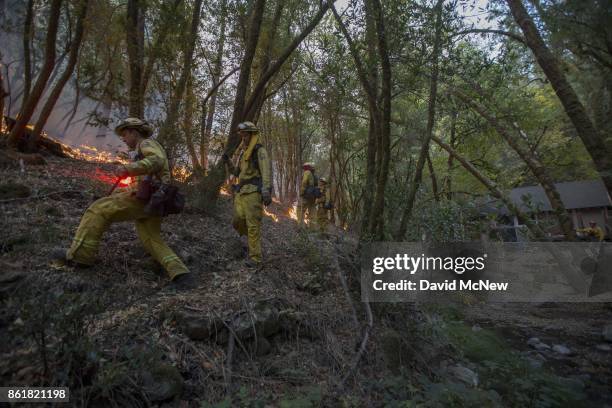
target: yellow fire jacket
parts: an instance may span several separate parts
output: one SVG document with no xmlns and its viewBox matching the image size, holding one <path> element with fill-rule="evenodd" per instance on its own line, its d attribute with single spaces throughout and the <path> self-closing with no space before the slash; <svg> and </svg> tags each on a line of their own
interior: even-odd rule
<svg viewBox="0 0 612 408">
<path fill-rule="evenodd" d="M 265 191 L 271 192 L 272 184 L 272 171 L 271 162 L 267 151 L 261 144 L 255 151 L 255 148 L 259 142 L 259 135 L 253 135 L 247 147 L 242 152 L 239 158 L 238 165 L 235 167 L 232 163 L 228 163 L 228 167 L 231 174 L 238 177 L 241 184 L 239 194 L 246 194 L 258 191 L 259 187 L 255 184 L 248 183 L 248 181 L 260 179 L 262 192 Z M 251 157 L 253 153 L 256 154 L 257 161 Z"/>
</svg>

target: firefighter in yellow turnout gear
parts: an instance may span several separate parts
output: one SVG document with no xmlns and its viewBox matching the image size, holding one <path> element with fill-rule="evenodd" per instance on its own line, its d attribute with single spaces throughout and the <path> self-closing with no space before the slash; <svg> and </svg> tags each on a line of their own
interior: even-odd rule
<svg viewBox="0 0 612 408">
<path fill-rule="evenodd" d="M 248 257 L 245 264 L 249 267 L 256 267 L 260 265 L 263 259 L 261 244 L 261 222 L 263 214 L 263 208 L 262 203 L 267 206 L 271 203 L 272 179 L 271 164 L 267 150 L 260 143 L 258 128 L 251 122 L 244 122 L 238 125 L 238 131 L 242 139 L 241 150 L 237 166 L 234 166 L 228 156 L 224 154 L 223 159 L 227 166 L 230 173 L 238 177 L 237 191 L 234 198 L 234 214 L 232 223 L 235 230 L 242 236 L 247 236 L 248 244 Z"/>
<path fill-rule="evenodd" d="M 594 220 L 590 220 L 588 228 L 583 228 L 577 229 L 577 232 L 581 233 L 583 237 L 588 238 L 595 241 L 603 241 L 605 237 L 605 234 L 602 228 L 598 226 L 598 224 Z"/>
<path fill-rule="evenodd" d="M 330 189 L 327 186 L 327 182 L 325 178 L 321 177 L 318 184 L 321 196 L 316 199 L 317 211 L 317 219 L 319 228 L 321 232 L 326 233 L 329 222 L 329 212 L 332 208 Z"/>
<path fill-rule="evenodd" d="M 309 229 L 315 227 L 314 223 L 316 215 L 315 213 L 316 203 L 316 198 L 313 194 L 313 190 L 317 185 L 315 174 L 315 168 L 313 163 L 308 162 L 303 164 L 303 174 L 300 189 L 301 205 L 298 214 L 298 226 L 301 228 L 307 219 L 307 225 Z"/>
<path fill-rule="evenodd" d="M 161 217 L 148 215 L 144 210 L 146 202 L 136 197 L 136 190 L 146 175 L 165 183 L 169 183 L 171 179 L 166 153 L 160 144 L 148 138 L 152 133 L 152 129 L 148 123 L 136 118 L 128 118 L 114 130 L 131 149 L 138 152 L 137 160 L 122 167 L 116 174 L 119 178 L 135 176 L 138 182 L 125 191 L 115 192 L 94 202 L 86 211 L 80 223 L 71 246 L 64 257 L 66 261 L 80 265 L 90 265 L 94 263 L 102 235 L 113 222 L 134 221 L 139 239 L 154 259 L 162 265 L 175 285 L 180 288 L 188 288 L 193 286 L 193 276 L 185 265 L 179 258 L 166 244 L 161 237 Z"/>
</svg>

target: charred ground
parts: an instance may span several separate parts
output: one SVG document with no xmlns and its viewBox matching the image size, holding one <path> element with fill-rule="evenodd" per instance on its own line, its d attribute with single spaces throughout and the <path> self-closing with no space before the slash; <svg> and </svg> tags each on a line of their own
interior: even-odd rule
<svg viewBox="0 0 612 408">
<path fill-rule="evenodd" d="M 177 293 L 168 288 L 163 271 L 143 252 L 131 223 L 115 224 L 105 236 L 96 266 L 83 270 L 56 266 L 48 261 L 52 249 L 68 245 L 81 216 L 93 198 L 107 193 L 110 165 L 47 156 L 45 165 L 1 169 L 0 198 L 2 236 L 0 240 L 1 351 L 0 376 L 4 385 L 69 385 L 74 406 L 382 406 L 401 406 L 408 401 L 434 407 L 438 404 L 501 406 L 598 406 L 611 403 L 610 388 L 612 355 L 609 323 L 612 311 L 608 305 L 466 305 L 443 307 L 404 305 L 373 305 L 374 327 L 357 367 L 355 363 L 367 316 L 359 299 L 357 241 L 341 230 L 325 236 L 297 232 L 295 221 L 286 215 L 287 209 L 274 204 L 264 219 L 263 246 L 267 264 L 257 273 L 243 267 L 244 247 L 231 227 L 231 199 L 222 195 L 216 209 L 198 209 L 198 190 L 185 186 L 190 195 L 187 213 L 169 217 L 163 225 L 164 237 L 198 277 L 199 289 Z M 348 292 L 342 287 L 342 276 L 347 280 Z"/>
</svg>

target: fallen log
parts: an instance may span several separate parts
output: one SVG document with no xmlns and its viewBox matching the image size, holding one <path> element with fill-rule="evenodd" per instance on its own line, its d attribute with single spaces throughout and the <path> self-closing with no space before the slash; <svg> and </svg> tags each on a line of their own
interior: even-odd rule
<svg viewBox="0 0 612 408">
<path fill-rule="evenodd" d="M 33 138 L 33 125 L 27 125 L 23 135 L 17 145 L 17 150 L 22 153 L 37 153 L 41 150 L 55 156 L 65 158 L 70 157 L 66 154 L 62 144 L 48 137 L 43 133 L 40 137 L 36 145 L 34 150 L 28 148 L 28 141 Z M 8 135 L 17 121 L 13 118 L 5 116 L 5 121 L 7 129 L 7 132 L 2 134 L 2 146 L 6 145 L 5 140 Z M 45 164 L 40 162 L 40 159 L 36 159 L 37 163 L 30 163 L 33 164 Z M 26 159 L 23 160 L 27 163 Z"/>
</svg>

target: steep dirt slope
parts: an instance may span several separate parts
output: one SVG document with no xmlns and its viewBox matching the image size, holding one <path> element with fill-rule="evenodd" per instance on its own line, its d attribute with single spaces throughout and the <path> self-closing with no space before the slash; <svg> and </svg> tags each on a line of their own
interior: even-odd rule
<svg viewBox="0 0 612 408">
<path fill-rule="evenodd" d="M 300 233 L 286 211 L 274 204 L 264 218 L 263 244 L 266 262 L 262 271 L 249 271 L 243 266 L 244 246 L 231 227 L 231 199 L 223 195 L 217 209 L 204 212 L 190 206 L 184 214 L 167 218 L 162 235 L 198 276 L 199 288 L 179 294 L 167 287 L 167 278 L 141 247 L 131 223 L 114 224 L 104 237 L 97 265 L 85 270 L 60 267 L 49 262 L 51 249 L 68 246 L 82 214 L 94 197 L 108 193 L 111 165 L 48 157 L 48 165 L 0 170 L 0 212 L 0 377 L 2 385 L 70 385 L 73 406 L 269 406 L 400 406 L 419 403 L 429 406 L 601 406 L 610 402 L 611 347 L 602 336 L 603 327 L 611 321 L 612 311 L 605 305 L 460 305 L 440 307 L 434 305 L 374 304 L 374 330 L 356 370 L 354 364 L 366 319 L 359 292 L 356 242 L 341 230 L 325 235 Z M 353 306 L 341 284 L 340 273 L 346 278 Z M 552 350 L 554 344 L 569 348 L 569 355 Z M 543 349 L 532 337 L 551 347 Z M 191 203 L 198 195 L 191 192 Z"/>
</svg>

